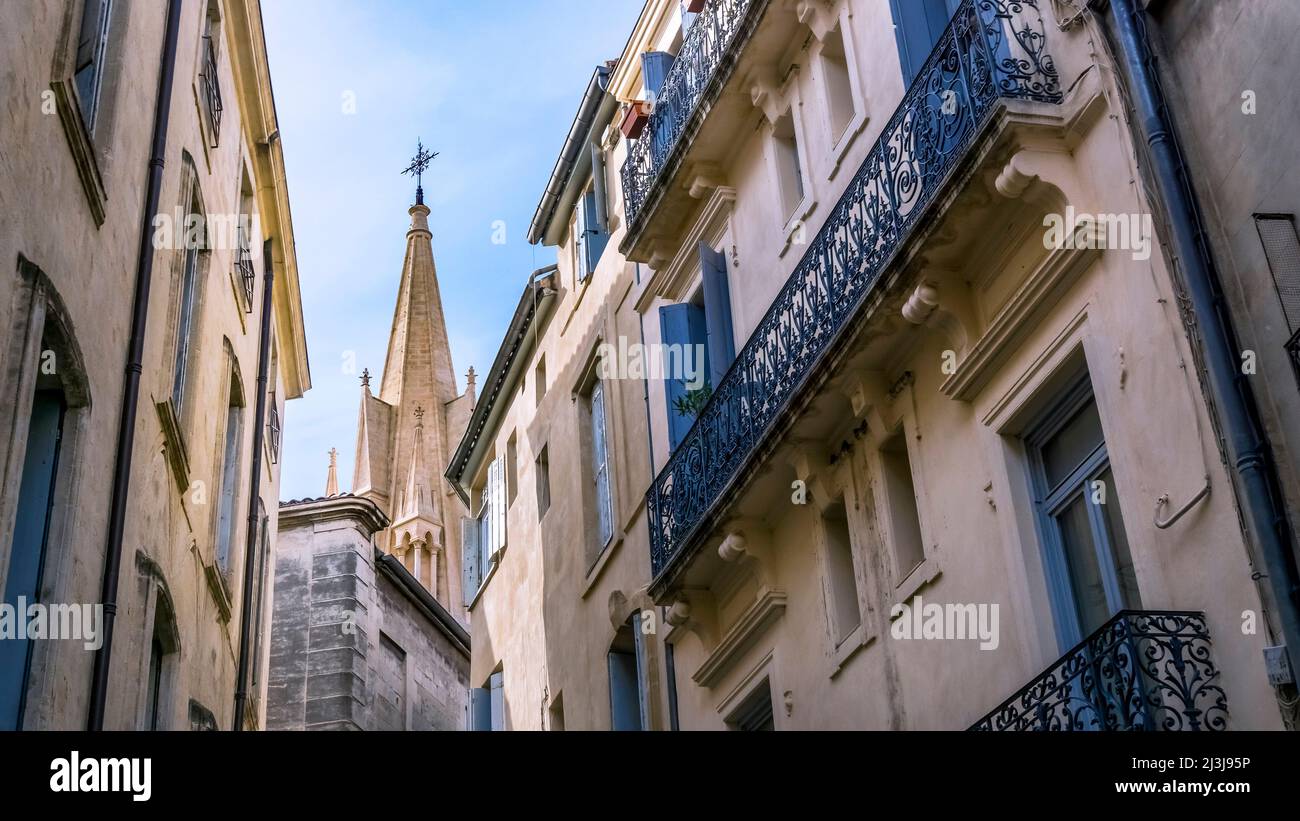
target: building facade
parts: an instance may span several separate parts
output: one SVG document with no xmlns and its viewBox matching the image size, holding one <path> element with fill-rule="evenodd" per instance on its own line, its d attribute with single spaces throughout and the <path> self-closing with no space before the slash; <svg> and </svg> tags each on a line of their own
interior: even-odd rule
<svg viewBox="0 0 1300 821">
<path fill-rule="evenodd" d="M 470 636 L 395 555 L 376 548 L 374 536 L 389 524 L 375 503 L 364 497 L 338 493 L 317 499 L 294 500 L 280 505 L 280 530 L 275 563 L 275 597 L 270 641 L 266 728 L 274 730 L 462 730 L 466 722 Z"/>
<path fill-rule="evenodd" d="M 1295 495 L 1285 436 L 1286 340 L 1285 232 L 1239 257 L 1263 262 L 1268 242 L 1279 242 L 1272 290 L 1240 284 L 1235 307 L 1266 298 L 1268 391 L 1261 402 L 1278 459 L 1244 458 L 1233 417 L 1240 403 L 1222 393 L 1217 349 L 1182 242 L 1175 197 L 1150 169 L 1148 122 L 1134 108 L 1127 17 L 1101 3 L 980 0 L 649 1 L 618 60 L 594 76 L 537 213 L 530 240 L 558 247 L 558 267 L 530 281 L 449 474 L 472 509 L 464 560 L 473 642 L 472 710 L 477 728 L 776 729 L 1282 728 L 1292 688 L 1278 660 L 1295 594 L 1254 524 L 1262 502 L 1242 467 Z M 1289 214 L 1283 183 L 1244 193 L 1225 168 L 1206 175 L 1218 199 L 1235 198 L 1220 237 L 1245 243 L 1251 208 Z M 1201 44 L 1229 22 L 1191 4 L 1164 3 L 1172 36 Z M 1252 137 L 1263 170 L 1277 130 L 1262 123 Z M 1246 15 L 1284 39 L 1278 8 Z M 1273 545 L 1291 538 L 1285 517 L 1274 514 Z M 1220 163 L 1227 133 L 1203 129 Z"/>
<path fill-rule="evenodd" d="M 267 646 L 257 640 L 269 622 L 279 476 L 279 443 L 284 404 L 310 388 L 290 210 L 257 0 L 199 0 L 166 4 L 84 0 L 0 7 L 6 122 L 0 133 L 0 255 L 6 267 L 0 322 L 9 338 L 0 349 L 0 465 L 0 580 L 6 603 L 83 610 L 99 641 L 28 640 L 0 642 L 0 728 L 230 729 L 242 699 L 245 729 L 264 725 Z"/>
<path fill-rule="evenodd" d="M 442 474 L 474 408 L 474 373 L 469 370 L 466 393 L 457 393 L 422 189 L 417 186 L 384 369 L 378 395 L 372 392 L 369 370 L 363 371 L 352 492 L 339 494 L 335 454 L 331 449 L 324 497 L 281 504 L 281 546 L 276 559 L 276 592 L 272 638 L 269 727 L 276 729 L 461 730 L 468 723 L 469 643 L 462 589 L 461 539 L 462 503 Z"/>
</svg>

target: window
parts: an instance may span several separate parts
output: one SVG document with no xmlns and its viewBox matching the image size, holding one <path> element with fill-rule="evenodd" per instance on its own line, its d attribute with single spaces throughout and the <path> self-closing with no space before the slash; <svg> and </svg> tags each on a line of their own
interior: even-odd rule
<svg viewBox="0 0 1300 821">
<path fill-rule="evenodd" d="M 270 555 L 270 529 L 269 520 L 264 503 L 259 500 L 259 535 L 254 576 L 255 583 L 252 612 L 254 621 L 254 639 L 251 661 L 251 684 L 250 691 L 254 698 L 258 697 L 262 680 L 262 655 L 263 635 L 269 628 L 268 617 L 270 609 L 265 598 Z"/>
<path fill-rule="evenodd" d="M 39 602 L 53 512 L 61 444 L 68 404 L 61 389 L 42 387 L 39 381 L 31 408 L 10 557 L 5 580 L 4 603 L 13 608 Z M 24 636 L 0 641 L 0 730 L 21 730 L 29 678 L 36 642 Z"/>
<path fill-rule="evenodd" d="M 821 54 L 822 66 L 830 125 L 832 143 L 837 143 L 856 115 L 856 108 L 842 27 L 838 25 L 825 38 Z"/>
<path fill-rule="evenodd" d="M 548 387 L 545 358 L 543 354 L 539 359 L 535 369 L 534 379 L 535 395 L 535 403 L 539 407 Z"/>
<path fill-rule="evenodd" d="M 163 728 L 160 704 L 162 685 L 163 658 L 165 654 L 161 640 L 155 635 L 151 642 L 150 660 L 147 683 L 146 708 L 146 728 L 150 731 L 156 731 Z"/>
<path fill-rule="evenodd" d="M 535 468 L 538 517 L 540 521 L 550 507 L 550 487 L 548 445 L 543 447 L 537 458 Z"/>
<path fill-rule="evenodd" d="M 191 699 L 189 703 L 190 730 L 195 731 L 217 731 L 218 727 L 213 713 L 197 701 Z"/>
<path fill-rule="evenodd" d="M 204 29 L 200 59 L 200 80 L 202 93 L 210 129 L 210 146 L 215 149 L 219 144 L 220 129 L 223 108 L 217 68 L 218 28 L 220 23 L 218 6 L 215 0 L 210 0 L 207 13 L 204 19 Z"/>
<path fill-rule="evenodd" d="M 607 244 L 609 236 L 605 221 L 600 212 L 602 206 L 598 201 L 596 188 L 592 186 L 583 193 L 579 206 L 575 240 L 578 250 L 578 262 L 577 277 L 579 282 L 585 281 L 595 270 Z"/>
<path fill-rule="evenodd" d="M 583 448 L 589 460 L 585 475 L 587 486 L 587 521 L 592 540 L 589 545 L 588 556 L 589 562 L 593 562 L 607 546 L 613 534 L 613 517 L 608 455 L 607 421 L 604 383 L 600 378 L 594 378 L 582 404 L 582 417 L 580 421 L 584 436 Z"/>
<path fill-rule="evenodd" d="M 1256 226 L 1262 242 L 1289 333 L 1300 331 L 1300 242 L 1293 215 L 1260 215 L 1255 215 Z"/>
<path fill-rule="evenodd" d="M 896 38 L 905 84 L 910 85 L 924 65 L 936 43 L 947 27 L 962 0 L 890 0 Z"/>
<path fill-rule="evenodd" d="M 506 524 L 505 457 L 499 457 L 488 463 L 483 483 L 475 492 L 480 502 L 476 517 L 462 517 L 462 592 L 465 605 L 469 606 L 485 579 L 493 561 L 506 545 Z"/>
<path fill-rule="evenodd" d="M 831 633 L 837 647 L 861 624 L 861 616 L 848 517 L 844 501 L 842 497 L 822 511 L 821 518 L 826 564 L 826 594 Z"/>
<path fill-rule="evenodd" d="M 195 344 L 198 308 L 198 296 L 203 271 L 206 267 L 206 245 L 203 228 L 205 220 L 194 168 L 187 154 L 184 177 L 189 182 L 186 197 L 187 214 L 185 219 L 183 249 L 179 288 L 179 301 L 175 340 L 175 358 L 171 399 L 174 412 L 179 423 L 186 393 L 189 361 Z"/>
<path fill-rule="evenodd" d="M 112 0 L 83 0 L 81 23 L 76 52 L 76 61 L 74 67 L 74 82 L 83 119 L 89 131 L 93 134 L 95 129 L 104 74 L 109 34 Z"/>
<path fill-rule="evenodd" d="M 765 679 L 726 720 L 727 729 L 741 731 L 775 731 L 770 681 Z"/>
<path fill-rule="evenodd" d="M 167 597 L 159 585 L 160 577 L 152 577 L 149 584 L 150 594 L 154 599 L 152 630 L 152 638 L 149 645 L 148 667 L 146 671 L 145 692 L 141 729 L 151 731 L 170 730 L 169 711 L 169 672 L 175 658 L 174 654 L 178 646 L 174 613 Z"/>
<path fill-rule="evenodd" d="M 708 323 L 702 295 L 698 295 L 695 301 L 661 306 L 659 310 L 665 394 L 670 449 L 675 449 L 685 438 L 694 423 L 696 417 L 711 393 L 712 385 L 708 382 L 710 373 Z"/>
<path fill-rule="evenodd" d="M 490 674 L 486 687 L 475 688 L 470 691 L 470 729 L 476 731 L 502 731 L 506 729 L 505 722 L 504 678 L 502 669 Z"/>
<path fill-rule="evenodd" d="M 251 215 L 253 200 L 250 182 L 246 173 L 241 169 L 240 175 L 239 208 L 236 223 L 236 239 L 234 273 L 237 285 L 244 303 L 245 313 L 251 313 L 253 309 L 255 286 L 255 275 L 251 253 L 252 232 Z"/>
<path fill-rule="evenodd" d="M 70 564 L 74 517 L 68 515 L 79 495 L 79 431 L 84 428 L 81 416 L 91 403 L 81 353 L 57 290 L 37 267 L 20 255 L 4 291 L 14 308 L 7 325 L 10 331 L 5 343 L 9 356 L 0 378 L 12 412 L 4 422 L 11 447 L 8 456 L 10 468 L 0 479 L 0 496 L 8 502 L 8 520 L 0 525 L 0 602 L 20 613 L 27 606 L 45 601 L 77 601 Z M 42 700 L 49 672 L 58 666 L 59 643 L 12 636 L 0 642 L 0 731 L 23 729 L 28 706 Z"/>
<path fill-rule="evenodd" d="M 789 111 L 778 119 L 774 127 L 773 135 L 778 187 L 783 220 L 789 221 L 805 196 L 804 180 L 793 114 Z"/>
<path fill-rule="evenodd" d="M 611 729 L 615 731 L 636 731 L 649 729 L 647 700 L 644 685 L 646 667 L 645 652 L 638 613 L 634 613 L 618 631 L 607 655 L 607 662 L 610 692 Z"/>
<path fill-rule="evenodd" d="M 902 582 L 925 558 L 913 477 L 904 431 L 901 425 L 882 445 L 880 451 L 882 474 L 898 583 Z"/>
<path fill-rule="evenodd" d="M 237 539 L 238 519 L 237 506 L 242 448 L 243 397 L 238 368 L 231 368 L 230 383 L 221 472 L 216 557 L 217 565 L 225 574 L 229 569 L 231 549 Z"/>
<path fill-rule="evenodd" d="M 1097 629 L 1120 609 L 1140 607 L 1140 597 L 1098 411 L 1089 383 L 1085 379 L 1066 394 L 1025 438 L 1031 467 L 1033 494 L 1045 556 L 1048 583 L 1062 647 L 1072 646 Z"/>
</svg>

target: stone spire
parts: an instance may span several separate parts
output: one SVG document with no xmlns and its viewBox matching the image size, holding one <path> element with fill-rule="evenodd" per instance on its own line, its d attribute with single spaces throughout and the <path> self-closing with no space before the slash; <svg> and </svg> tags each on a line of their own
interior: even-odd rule
<svg viewBox="0 0 1300 821">
<path fill-rule="evenodd" d="M 332 447 L 328 453 L 330 457 L 327 476 L 325 494 L 327 496 L 334 496 L 338 494 L 337 467 L 337 450 Z"/>
<path fill-rule="evenodd" d="M 460 590 L 460 506 L 442 475 L 463 433 L 474 401 L 468 396 L 459 396 L 440 294 L 428 220 L 430 209 L 418 200 L 408 210 L 410 221 L 385 362 L 374 394 L 369 370 L 362 373 L 357 438 L 357 456 L 352 493 L 373 500 L 392 524 L 375 536 L 378 547 L 399 558 L 413 575 L 462 623 L 466 617 Z"/>
</svg>

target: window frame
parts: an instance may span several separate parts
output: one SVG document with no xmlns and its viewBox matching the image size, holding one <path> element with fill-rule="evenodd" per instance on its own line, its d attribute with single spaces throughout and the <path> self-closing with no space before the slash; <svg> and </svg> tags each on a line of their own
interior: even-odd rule
<svg viewBox="0 0 1300 821">
<path fill-rule="evenodd" d="M 1141 602 L 1126 602 L 1122 596 L 1114 549 L 1101 505 L 1091 501 L 1091 484 L 1108 470 L 1115 476 L 1114 464 L 1110 460 L 1100 406 L 1089 376 L 1087 372 L 1076 379 L 1042 412 L 1030 422 L 1023 440 L 1027 463 L 1027 476 L 1035 523 L 1058 643 L 1064 651 L 1086 638 L 1058 516 L 1081 496 L 1087 507 L 1089 527 L 1110 615 L 1127 608 L 1140 607 Z M 1095 405 L 1102 430 L 1101 441 L 1054 486 L 1049 487 L 1043 450 L 1089 402 Z M 1105 493 L 1118 499 L 1118 487 L 1107 487 Z M 1122 507 L 1118 514 L 1123 526 Z"/>
</svg>

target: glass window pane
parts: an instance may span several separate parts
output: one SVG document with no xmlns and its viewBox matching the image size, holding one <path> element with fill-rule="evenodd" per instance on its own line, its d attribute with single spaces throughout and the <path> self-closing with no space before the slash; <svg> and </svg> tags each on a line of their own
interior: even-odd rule
<svg viewBox="0 0 1300 821">
<path fill-rule="evenodd" d="M 1103 624 L 1111 615 L 1102 579 L 1102 573 L 1098 560 L 1087 510 L 1088 501 L 1086 496 L 1080 495 L 1054 517 L 1058 525 L 1069 573 L 1071 586 L 1080 623 L 1080 630 L 1083 635 L 1090 634 Z"/>
<path fill-rule="evenodd" d="M 1079 409 L 1065 426 L 1043 445 L 1042 454 L 1048 490 L 1054 489 L 1092 453 L 1104 441 L 1096 404 L 1090 400 L 1085 406 Z"/>
<path fill-rule="evenodd" d="M 1106 489 L 1105 503 L 1102 507 L 1104 520 L 1106 525 L 1106 537 L 1111 549 L 1118 577 L 1117 581 L 1122 599 L 1121 608 L 1141 608 L 1141 603 L 1133 563 L 1123 523 L 1118 494 L 1115 491 L 1113 474 L 1109 466 L 1099 477 Z"/>
</svg>

